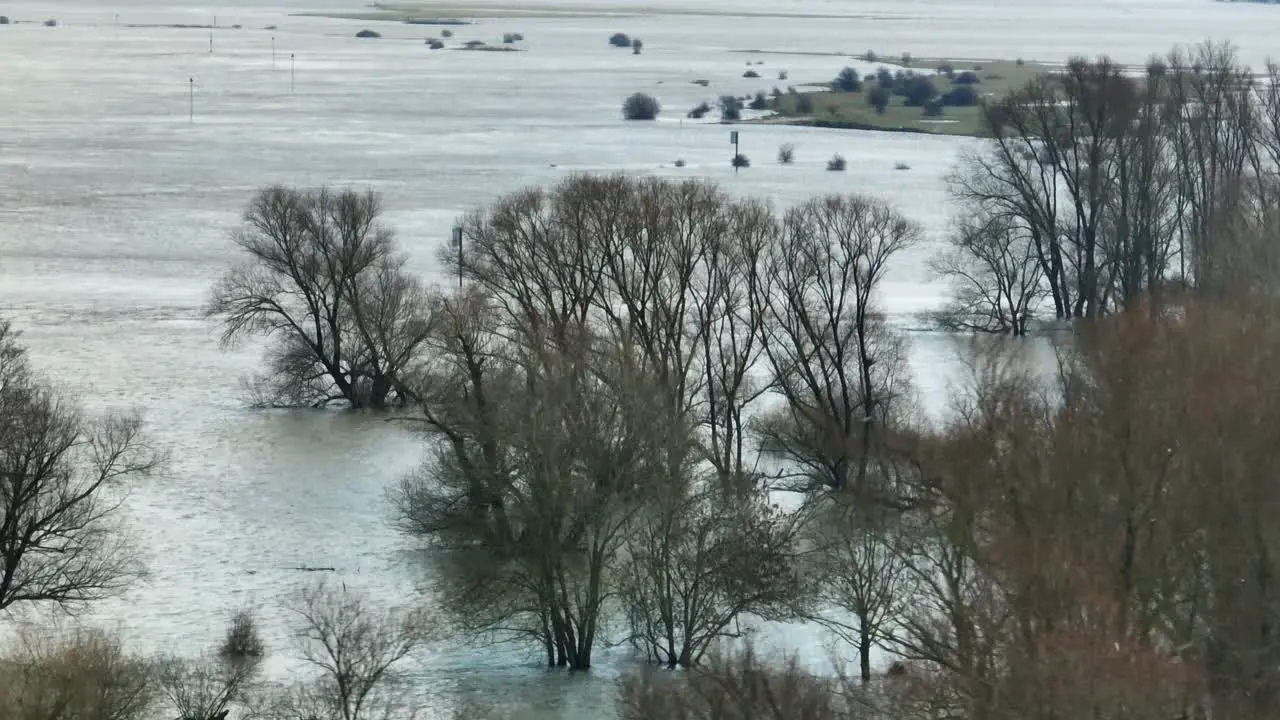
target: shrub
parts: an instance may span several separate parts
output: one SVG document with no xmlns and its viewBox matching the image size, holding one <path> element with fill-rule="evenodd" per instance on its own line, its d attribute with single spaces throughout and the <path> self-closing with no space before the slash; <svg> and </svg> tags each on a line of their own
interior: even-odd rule
<svg viewBox="0 0 1280 720">
<path fill-rule="evenodd" d="M 801 114 L 810 114 L 814 111 L 812 96 L 809 94 L 798 94 L 796 101 L 796 111 Z"/>
<path fill-rule="evenodd" d="M 949 78 L 953 77 L 955 73 L 954 68 L 950 63 L 942 63 L 936 69 L 939 75 L 943 75 Z"/>
<path fill-rule="evenodd" d="M 784 71 L 779 71 L 778 76 L 778 81 L 785 81 L 788 79 L 788 75 L 787 71 L 783 70 Z"/>
<path fill-rule="evenodd" d="M 360 38 L 379 38 L 381 37 L 380 33 L 369 29 L 365 29 L 356 33 L 355 37 Z"/>
<path fill-rule="evenodd" d="M 257 629 L 257 621 L 251 609 L 241 609 L 234 614 L 228 627 L 222 644 L 219 648 L 219 655 L 226 659 L 239 660 L 263 657 L 264 651 L 264 646 Z"/>
<path fill-rule="evenodd" d="M 946 106 L 959 107 L 967 107 L 977 105 L 979 98 L 978 94 L 971 85 L 959 85 L 953 87 L 941 96 L 942 104 Z"/>
<path fill-rule="evenodd" d="M 901 57 L 901 64 L 905 67 L 910 66 L 912 61 L 912 57 L 910 53 L 904 52 Z"/>
<path fill-rule="evenodd" d="M 690 82 L 693 84 L 699 85 L 703 87 L 709 87 L 710 81 L 705 79 L 697 79 Z"/>
<path fill-rule="evenodd" d="M 685 167 L 686 163 L 683 159 L 677 159 L 673 165 L 677 168 L 681 168 Z"/>
<path fill-rule="evenodd" d="M 445 45 L 443 41 L 435 39 L 428 39 L 427 44 L 431 50 L 443 49 Z"/>
<path fill-rule="evenodd" d="M 930 76 L 918 75 L 912 75 L 905 78 L 903 90 L 907 105 L 915 107 L 922 107 L 937 97 L 939 93 L 937 88 Z"/>
<path fill-rule="evenodd" d="M 1025 65 L 1025 61 L 1021 58 L 1020 57 L 1015 59 L 1015 64 L 1016 66 L 1021 67 Z"/>
<path fill-rule="evenodd" d="M 484 42 L 480 40 L 471 40 L 464 43 L 464 47 L 470 49 L 474 49 L 486 46 Z"/>
<path fill-rule="evenodd" d="M 783 95 L 783 92 L 776 86 L 774 86 L 770 94 L 772 98 L 776 101 L 780 99 Z"/>
<path fill-rule="evenodd" d="M 829 171 L 845 171 L 847 163 L 845 158 L 837 152 L 827 163 L 826 168 Z"/>
<path fill-rule="evenodd" d="M 523 35 L 519 33 L 505 33 L 503 36 L 503 44 L 510 44 L 524 40 Z"/>
<path fill-rule="evenodd" d="M 742 77 L 747 78 L 758 78 L 761 76 L 754 70 L 748 70 L 744 72 Z"/>
<path fill-rule="evenodd" d="M 879 85 L 887 90 L 892 91 L 896 83 L 895 75 L 889 69 L 881 67 L 877 72 L 877 81 Z"/>
<path fill-rule="evenodd" d="M 795 146 L 789 142 L 780 146 L 778 150 L 778 162 L 781 164 L 792 164 L 795 156 Z"/>
<path fill-rule="evenodd" d="M 748 107 L 753 110 L 767 110 L 769 107 L 769 100 L 764 92 L 757 92 L 749 104 Z"/>
<path fill-rule="evenodd" d="M 862 87 L 862 82 L 856 70 L 850 67 L 846 67 L 840 71 L 836 78 L 832 83 L 833 89 L 838 91 L 852 93 L 861 91 Z"/>
<path fill-rule="evenodd" d="M 633 54 L 637 55 L 641 54 L 643 46 L 643 42 L 639 38 L 635 38 L 632 43 Z"/>
<path fill-rule="evenodd" d="M 453 37 L 453 31 L 448 29 L 443 29 L 441 32 L 442 37 L 449 38 Z"/>
<path fill-rule="evenodd" d="M 863 61 L 870 63 L 879 62 L 879 57 L 874 51 L 868 50 L 862 57 Z"/>
<path fill-rule="evenodd" d="M 965 71 L 955 75 L 952 79 L 952 84 L 975 84 L 980 83 L 980 79 L 976 73 L 972 71 Z"/>
<path fill-rule="evenodd" d="M 925 117 L 941 117 L 943 114 L 943 103 L 941 98 L 933 98 L 924 103 L 923 108 L 923 113 Z"/>
<path fill-rule="evenodd" d="M 0 25 L 6 25 L 10 24 L 10 19 L 6 16 L 0 15 Z"/>
<path fill-rule="evenodd" d="M 139 720 L 150 716 L 156 697 L 151 684 L 151 670 L 147 661 L 128 655 L 116 637 L 97 630 L 77 628 L 67 635 L 42 628 L 21 628 L 15 652 L 7 653 L 0 665 L 0 716 L 8 720 L 42 720 L 68 718 Z"/>
<path fill-rule="evenodd" d="M 736 168 L 745 168 L 750 166 L 750 162 L 748 157 L 742 154 L 736 154 L 731 161 L 731 165 Z"/>
<path fill-rule="evenodd" d="M 628 97 L 624 102 L 622 108 L 623 117 L 627 120 L 655 120 L 660 111 L 660 105 L 657 99 L 649 95 L 637 92 Z"/>
<path fill-rule="evenodd" d="M 741 100 L 734 96 L 730 95 L 720 97 L 719 106 L 721 117 L 721 122 L 735 122 L 741 120 L 741 113 L 742 105 Z"/>
<path fill-rule="evenodd" d="M 879 86 L 870 90 L 867 95 L 868 101 L 879 114 L 885 114 L 891 98 L 891 93 L 883 86 Z"/>
<path fill-rule="evenodd" d="M 687 113 L 687 117 L 694 119 L 700 119 L 710 112 L 711 108 L 707 102 L 703 101 L 696 106 Z"/>
<path fill-rule="evenodd" d="M 612 46 L 623 48 L 631 47 L 631 39 L 625 33 L 616 33 L 610 37 L 609 42 Z"/>
</svg>

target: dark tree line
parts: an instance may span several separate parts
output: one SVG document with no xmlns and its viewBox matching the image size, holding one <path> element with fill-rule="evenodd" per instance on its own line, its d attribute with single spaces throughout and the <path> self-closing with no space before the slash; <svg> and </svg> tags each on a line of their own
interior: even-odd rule
<svg viewBox="0 0 1280 720">
<path fill-rule="evenodd" d="M 1277 141 L 1280 107 L 1276 100 L 1277 67 L 1269 64 L 1261 78 L 1239 63 L 1231 46 L 1207 44 L 1149 60 L 1143 74 L 1135 77 L 1109 59 L 1073 58 L 1060 74 L 1038 78 L 1000 100 L 982 105 L 982 127 L 994 140 L 967 158 L 950 180 L 964 219 L 954 234 L 953 251 L 937 262 L 939 273 L 955 282 L 955 303 L 940 316 L 946 326 L 1021 335 L 1035 314 L 1060 320 L 1100 317 L 1175 288 L 1193 286 L 1225 293 L 1242 284 L 1271 284 L 1278 260 L 1270 239 L 1275 227 Z"/>
</svg>

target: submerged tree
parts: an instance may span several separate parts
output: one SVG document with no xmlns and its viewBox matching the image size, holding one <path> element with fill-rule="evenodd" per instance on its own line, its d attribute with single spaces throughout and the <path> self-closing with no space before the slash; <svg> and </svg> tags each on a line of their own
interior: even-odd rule
<svg viewBox="0 0 1280 720">
<path fill-rule="evenodd" d="M 245 212 L 245 226 L 234 238 L 248 258 L 225 275 L 214 288 L 206 313 L 223 321 L 225 344 L 253 335 L 268 339 L 268 368 L 259 379 L 260 402 L 268 404 L 320 406 L 339 399 L 355 407 L 381 408 L 392 402 L 408 402 L 412 395 L 405 378 L 431 326 L 431 308 L 421 284 L 404 270 L 405 258 L 396 248 L 391 231 L 378 223 L 382 205 L 375 193 L 305 191 L 277 186 L 261 190 Z"/>
<path fill-rule="evenodd" d="M 113 521 L 125 486 L 155 469 L 160 458 L 144 441 L 139 417 L 130 415 L 94 419 L 38 378 L 28 364 L 24 350 L 9 322 L 0 320 L 0 611 L 22 601 L 52 603 L 70 611 L 123 589 L 139 570 L 138 561 Z"/>
</svg>

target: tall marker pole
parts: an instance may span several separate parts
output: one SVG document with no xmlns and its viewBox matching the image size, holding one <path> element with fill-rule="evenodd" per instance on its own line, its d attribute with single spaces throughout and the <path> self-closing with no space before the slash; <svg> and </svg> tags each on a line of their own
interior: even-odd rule
<svg viewBox="0 0 1280 720">
<path fill-rule="evenodd" d="M 295 64 L 295 54 L 291 52 L 290 57 L 290 92 L 291 96 L 294 92 L 295 84 L 295 74 L 294 70 Z"/>
<path fill-rule="evenodd" d="M 732 164 L 736 174 L 739 172 L 739 159 L 740 155 L 739 148 L 739 131 L 733 130 L 735 131 L 731 131 L 731 142 L 734 146 L 734 155 Z"/>
<path fill-rule="evenodd" d="M 194 79 L 189 77 L 189 123 L 193 124 L 194 118 Z"/>
</svg>

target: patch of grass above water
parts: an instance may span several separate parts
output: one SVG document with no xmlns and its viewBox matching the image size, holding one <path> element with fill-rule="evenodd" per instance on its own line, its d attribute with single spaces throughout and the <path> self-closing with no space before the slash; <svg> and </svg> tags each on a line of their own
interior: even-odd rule
<svg viewBox="0 0 1280 720">
<path fill-rule="evenodd" d="M 939 117 L 926 117 L 922 107 L 905 105 L 905 98 L 893 95 L 883 113 L 876 112 L 867 95 L 877 84 L 876 75 L 863 77 L 862 88 L 856 92 L 842 92 L 829 89 L 801 91 L 780 96 L 775 105 L 776 114 L 764 122 L 834 128 L 917 132 L 974 137 L 981 134 L 979 106 L 960 107 L 946 106 Z M 965 72 L 973 72 L 980 82 L 970 85 L 980 97 L 999 98 L 1039 76 L 1057 71 L 1058 66 L 1005 60 L 991 61 L 932 59 L 921 58 L 912 61 L 909 67 L 891 66 L 893 70 L 904 69 L 926 75 L 942 95 L 955 87 L 946 74 L 928 75 L 940 67 L 949 66 L 957 76 Z"/>
</svg>

